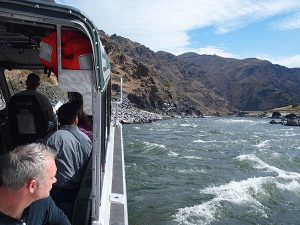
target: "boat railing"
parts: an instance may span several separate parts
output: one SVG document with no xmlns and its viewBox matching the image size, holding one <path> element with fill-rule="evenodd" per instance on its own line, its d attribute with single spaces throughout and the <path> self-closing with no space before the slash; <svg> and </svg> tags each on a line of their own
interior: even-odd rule
<svg viewBox="0 0 300 225">
<path fill-rule="evenodd" d="M 113 116 L 113 125 L 116 126 L 119 118 L 118 117 L 120 105 L 122 104 L 123 95 L 123 91 L 122 89 L 123 85 L 123 81 L 121 77 L 113 76 L 111 77 L 112 81 L 112 100 Z"/>
</svg>

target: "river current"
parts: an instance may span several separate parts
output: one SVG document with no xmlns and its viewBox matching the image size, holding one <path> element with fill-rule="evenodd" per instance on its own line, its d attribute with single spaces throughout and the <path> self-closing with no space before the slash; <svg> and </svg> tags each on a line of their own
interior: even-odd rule
<svg viewBox="0 0 300 225">
<path fill-rule="evenodd" d="M 270 119 L 226 117 L 210 117 L 206 118 L 180 119 L 165 120 L 149 124 L 132 124 L 123 126 L 129 218 L 129 225 L 193 225 L 210 224 L 214 225 L 287 224 L 285 225 L 300 224 L 300 127 L 291 127 L 269 124 Z"/>
</svg>

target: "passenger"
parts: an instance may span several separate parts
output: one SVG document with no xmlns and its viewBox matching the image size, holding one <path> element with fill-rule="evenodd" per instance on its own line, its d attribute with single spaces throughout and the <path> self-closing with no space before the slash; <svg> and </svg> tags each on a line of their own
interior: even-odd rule
<svg viewBox="0 0 300 225">
<path fill-rule="evenodd" d="M 47 96 L 37 91 L 38 86 L 39 88 L 40 82 L 40 78 L 37 74 L 33 73 L 30 73 L 27 77 L 26 84 L 26 90 L 25 90 L 15 94 L 18 95 L 31 95 L 35 96 L 38 100 L 40 104 L 42 109 L 45 113 L 49 122 L 49 130 L 56 130 L 57 124 L 57 117 L 53 110 L 53 108 Z"/>
<path fill-rule="evenodd" d="M 90 139 L 92 142 L 93 138 L 93 129 L 91 121 L 87 115 L 84 111 L 83 108 L 83 104 L 82 100 L 75 100 L 74 103 L 78 105 L 79 110 L 78 119 L 78 125 L 79 130 L 86 134 Z"/>
<path fill-rule="evenodd" d="M 81 183 L 92 149 L 91 140 L 82 132 L 77 128 L 79 110 L 77 106 L 74 102 L 70 102 L 63 105 L 59 108 L 57 113 L 60 124 L 59 130 L 48 136 L 44 139 L 44 143 L 55 150 L 58 154 L 56 160 L 56 164 L 58 169 L 56 179 L 57 177 L 57 182 L 51 191 L 51 196 L 58 206 L 65 211 L 69 218 L 71 218 L 73 208 Z"/>
<path fill-rule="evenodd" d="M 47 224 L 50 225 L 71 225 L 68 219 L 61 209 L 59 209 L 49 195 L 50 190 L 55 182 L 56 167 L 54 158 L 56 153 L 48 147 L 41 144 L 33 143 L 34 144 L 24 145 L 19 147 L 5 154 L 0 156 L 0 225 L 22 225 L 26 224 L 43 225 Z"/>
</svg>

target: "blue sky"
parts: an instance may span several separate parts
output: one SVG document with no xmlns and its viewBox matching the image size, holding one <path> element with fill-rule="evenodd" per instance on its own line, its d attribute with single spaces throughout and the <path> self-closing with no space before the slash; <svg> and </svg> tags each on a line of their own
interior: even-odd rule
<svg viewBox="0 0 300 225">
<path fill-rule="evenodd" d="M 253 57 L 266 60 L 289 67 L 300 67 L 300 0 L 132 0 L 128 1 L 122 0 L 56 0 L 57 3 L 70 5 L 79 9 L 92 19 L 99 29 L 104 30 L 108 35 L 116 34 L 140 43 L 155 51 L 163 50 L 177 55 L 186 52 L 195 52 L 199 54 L 215 54 L 221 56 L 241 59 Z"/>
</svg>

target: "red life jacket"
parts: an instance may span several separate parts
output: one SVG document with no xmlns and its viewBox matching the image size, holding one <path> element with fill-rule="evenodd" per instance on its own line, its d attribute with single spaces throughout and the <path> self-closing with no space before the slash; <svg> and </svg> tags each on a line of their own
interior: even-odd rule
<svg viewBox="0 0 300 225">
<path fill-rule="evenodd" d="M 61 46 L 62 68 L 65 69 L 91 69 L 92 64 L 92 60 L 91 56 L 92 50 L 91 44 L 89 40 L 86 35 L 79 31 L 62 31 L 61 38 Z M 39 58 L 41 63 L 46 67 L 52 71 L 57 75 L 58 66 L 57 61 L 57 32 L 53 32 L 48 35 L 41 38 L 40 45 L 40 53 Z"/>
</svg>

